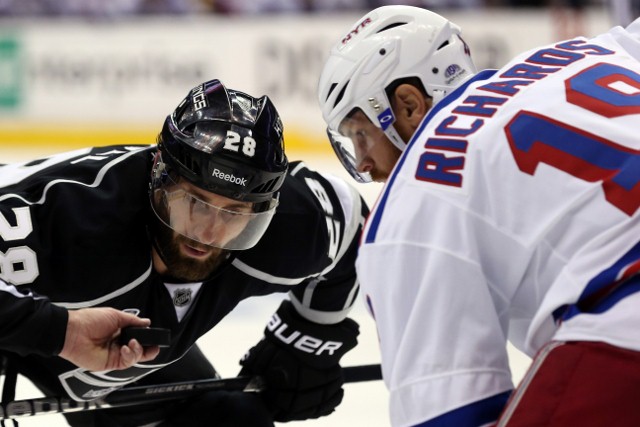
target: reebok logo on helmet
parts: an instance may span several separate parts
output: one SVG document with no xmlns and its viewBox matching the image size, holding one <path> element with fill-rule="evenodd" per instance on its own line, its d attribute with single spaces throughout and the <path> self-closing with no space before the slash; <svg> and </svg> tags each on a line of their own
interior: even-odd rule
<svg viewBox="0 0 640 427">
<path fill-rule="evenodd" d="M 247 178 L 236 177 L 232 174 L 229 174 L 225 173 L 217 168 L 214 168 L 213 173 L 212 171 L 212 176 L 225 181 L 239 185 L 246 186 L 247 184 Z"/>
</svg>

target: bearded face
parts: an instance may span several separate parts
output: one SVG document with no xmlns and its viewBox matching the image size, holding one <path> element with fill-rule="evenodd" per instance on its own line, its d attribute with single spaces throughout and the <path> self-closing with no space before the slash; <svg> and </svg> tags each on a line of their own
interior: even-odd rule
<svg viewBox="0 0 640 427">
<path fill-rule="evenodd" d="M 161 257 L 165 264 L 168 270 L 168 274 L 178 279 L 194 282 L 203 280 L 211 276 L 218 266 L 226 260 L 229 252 L 225 250 L 204 245 L 179 234 L 160 223 L 157 228 L 155 236 L 157 245 L 161 253 Z"/>
<path fill-rule="evenodd" d="M 275 212 L 278 202 L 277 197 L 258 203 L 239 199 L 233 199 L 201 188 L 179 175 L 170 167 L 162 162 L 161 155 L 157 154 L 152 172 L 150 199 L 157 221 L 153 226 L 155 248 L 168 270 L 159 271 L 183 280 L 198 281 L 210 276 L 217 267 L 228 258 L 229 251 L 249 249 L 257 243 L 266 230 Z"/>
</svg>

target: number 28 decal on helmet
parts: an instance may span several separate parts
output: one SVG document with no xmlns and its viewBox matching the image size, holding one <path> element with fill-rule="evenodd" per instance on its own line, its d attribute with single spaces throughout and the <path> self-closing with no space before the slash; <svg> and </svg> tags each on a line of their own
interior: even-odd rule
<svg viewBox="0 0 640 427">
<path fill-rule="evenodd" d="M 252 158 L 255 154 L 256 146 L 256 141 L 251 136 L 247 136 L 243 137 L 238 133 L 228 129 L 223 149 L 230 150 L 236 152 L 241 152 L 247 156 Z M 240 151 L 240 146 L 242 148 Z"/>
</svg>

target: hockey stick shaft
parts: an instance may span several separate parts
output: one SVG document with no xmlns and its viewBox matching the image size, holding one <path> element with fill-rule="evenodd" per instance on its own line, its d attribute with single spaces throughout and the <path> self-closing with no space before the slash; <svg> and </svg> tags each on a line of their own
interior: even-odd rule
<svg viewBox="0 0 640 427">
<path fill-rule="evenodd" d="M 11 401 L 0 405 L 0 419 L 6 419 L 51 414 L 59 414 L 138 405 L 147 403 L 184 398 L 208 391 L 218 390 L 233 391 L 260 392 L 265 388 L 260 378 L 238 377 L 221 379 L 209 379 L 161 384 L 157 385 L 128 387 L 111 393 L 105 397 L 87 402 L 78 402 L 68 398 L 60 397 L 46 397 Z M 345 378 L 345 383 L 349 383 L 378 380 L 382 378 L 380 364 L 345 367 L 343 370 Z"/>
</svg>

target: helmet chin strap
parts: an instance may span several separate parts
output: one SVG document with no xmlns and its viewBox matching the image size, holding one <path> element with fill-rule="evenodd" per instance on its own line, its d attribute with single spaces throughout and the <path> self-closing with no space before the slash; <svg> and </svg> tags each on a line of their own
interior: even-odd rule
<svg viewBox="0 0 640 427">
<path fill-rule="evenodd" d="M 397 148 L 402 152 L 406 149 L 408 142 L 403 140 L 400 136 L 396 129 L 394 124 L 390 124 L 384 131 L 386 135 L 394 145 Z"/>
<path fill-rule="evenodd" d="M 147 228 L 147 233 L 151 242 L 153 248 L 156 252 L 158 256 L 168 268 L 168 263 L 163 251 L 159 243 L 157 238 L 159 231 L 159 227 L 167 227 L 159 219 L 155 214 L 156 213 L 151 213 L 151 220 L 149 225 Z"/>
</svg>

